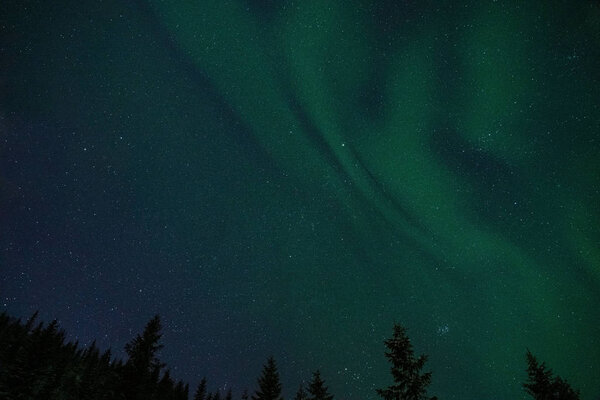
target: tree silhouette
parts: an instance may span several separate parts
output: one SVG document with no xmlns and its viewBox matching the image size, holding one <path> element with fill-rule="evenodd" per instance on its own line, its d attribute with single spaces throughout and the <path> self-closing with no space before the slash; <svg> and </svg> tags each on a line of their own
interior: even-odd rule
<svg viewBox="0 0 600 400">
<path fill-rule="evenodd" d="M 189 385 L 180 380 L 175 386 L 174 391 L 171 398 L 174 400 L 188 400 L 189 394 Z M 159 396 L 159 399 L 165 399 L 165 397 L 161 398 Z"/>
<path fill-rule="evenodd" d="M 72 399 L 103 400 L 119 399 L 124 400 L 188 400 L 189 386 L 182 381 L 174 381 L 169 370 L 162 371 L 165 366 L 156 356 L 161 347 L 161 320 L 157 315 L 149 321 L 142 334 L 138 335 L 124 347 L 129 358 L 124 362 L 112 358 L 110 349 L 102 353 L 94 342 L 84 347 L 75 342 L 65 342 L 65 332 L 60 329 L 56 320 L 49 324 L 35 323 L 36 314 L 25 323 L 0 312 L 0 399 L 37 399 L 60 400 Z M 431 372 L 421 372 L 428 357 L 424 355 L 415 358 L 411 343 L 403 327 L 396 323 L 392 337 L 384 342 L 387 349 L 385 355 L 392 365 L 391 370 L 395 384 L 376 392 L 385 400 L 437 400 L 426 396 L 426 390 L 431 380 Z M 528 379 L 523 385 L 526 392 L 535 400 L 579 400 L 579 391 L 575 390 L 563 379 L 541 362 L 528 350 L 526 354 Z M 251 400 L 282 400 L 279 374 L 273 357 L 269 357 L 258 380 L 258 389 Z M 334 396 L 329 393 L 317 369 L 306 388 L 301 384 L 293 400 L 333 400 Z M 206 377 L 199 382 L 192 400 L 232 400 L 232 391 L 207 393 Z M 241 396 L 242 400 L 250 400 L 246 389 Z"/>
<path fill-rule="evenodd" d="M 307 394 L 304 390 L 303 385 L 301 384 L 294 398 L 294 400 L 306 400 L 308 399 Z"/>
<path fill-rule="evenodd" d="M 170 393 L 173 391 L 175 383 L 173 379 L 171 378 L 169 370 L 166 370 L 162 378 L 158 383 L 157 388 L 157 394 L 160 399 L 164 398 Z"/>
<path fill-rule="evenodd" d="M 262 374 L 258 381 L 258 385 L 259 387 L 252 397 L 252 400 L 284 400 L 281 396 L 281 386 L 275 361 L 273 357 L 269 357 L 266 364 L 263 367 Z"/>
<path fill-rule="evenodd" d="M 427 359 L 427 355 L 422 355 L 417 358 L 415 358 L 411 342 L 406 333 L 405 328 L 398 324 L 395 324 L 392 338 L 385 341 L 385 346 L 389 349 L 385 353 L 386 357 L 392 365 L 391 370 L 394 382 L 395 383 L 384 389 L 377 389 L 377 393 L 385 400 L 423 400 L 428 399 L 426 392 L 427 388 L 431 381 L 431 372 L 421 372 Z M 432 400 L 437 399 L 433 396 Z"/>
<path fill-rule="evenodd" d="M 188 385 L 181 381 L 174 382 L 168 370 L 160 378 L 160 371 L 163 366 L 156 356 L 156 352 L 162 347 L 157 343 L 160 338 L 160 322 L 157 316 L 149 322 L 143 334 L 139 335 L 126 346 L 129 358 L 125 364 L 119 360 L 113 360 L 109 349 L 102 353 L 94 342 L 83 348 L 76 342 L 65 343 L 65 334 L 55 321 L 45 326 L 41 322 L 34 327 L 36 314 L 24 323 L 0 312 L 0 399 L 36 399 L 59 400 L 74 399 L 97 400 L 130 399 L 159 400 L 188 400 Z"/>
<path fill-rule="evenodd" d="M 546 366 L 544 362 L 540 364 L 534 355 L 527 349 L 526 357 L 528 366 L 527 370 L 528 376 L 528 380 L 523 385 L 527 393 L 532 396 L 535 400 L 579 400 L 579 391 L 573 390 L 567 382 L 558 376 L 554 377 L 551 369 Z"/>
<path fill-rule="evenodd" d="M 159 316 L 155 315 L 146 325 L 142 335 L 138 335 L 130 342 L 125 345 L 125 350 L 129 357 L 127 364 L 131 366 L 141 373 L 146 373 L 150 374 L 156 370 L 164 366 L 157 357 L 157 352 L 164 347 L 159 342 L 162 335 L 161 332 L 162 327 Z"/>
<path fill-rule="evenodd" d="M 129 357 L 124 366 L 122 388 L 126 399 L 137 399 L 144 400 L 149 398 L 158 389 L 159 383 L 160 370 L 164 366 L 157 357 L 157 352 L 163 347 L 159 342 L 162 328 L 159 315 L 155 315 L 146 325 L 142 335 L 138 334 L 132 341 L 126 344 L 125 350 Z M 162 389 L 171 391 L 175 382 L 167 380 L 160 385 Z"/>
<path fill-rule="evenodd" d="M 205 377 L 204 376 L 198 385 L 196 392 L 195 392 L 193 400 L 205 400 L 207 392 L 206 390 L 206 386 L 207 382 Z"/>
<path fill-rule="evenodd" d="M 324 380 L 321 378 L 319 369 L 313 373 L 312 381 L 309 384 L 308 391 L 310 395 L 307 400 L 333 400 L 333 395 L 328 394 L 328 388 L 324 384 Z"/>
<path fill-rule="evenodd" d="M 241 400 L 248 400 L 249 398 L 248 389 L 244 389 L 244 391 L 243 391 L 241 396 Z"/>
</svg>

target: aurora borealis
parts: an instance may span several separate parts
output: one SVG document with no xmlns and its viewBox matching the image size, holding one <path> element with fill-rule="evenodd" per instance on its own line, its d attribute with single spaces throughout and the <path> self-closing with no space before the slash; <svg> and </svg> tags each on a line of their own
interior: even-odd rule
<svg viewBox="0 0 600 400">
<path fill-rule="evenodd" d="M 233 387 L 235 395 L 253 386 L 267 355 L 277 359 L 287 399 L 317 367 L 337 399 L 376 399 L 374 389 L 390 382 L 382 343 L 396 321 L 406 326 L 418 353 L 427 353 L 433 377 L 430 393 L 442 399 L 525 399 L 522 388 L 527 347 L 591 400 L 600 394 L 600 3 L 594 1 L 421 1 L 186 1 L 8 1 L 0 7 L 0 293 L 2 310 L 24 318 L 38 309 L 45 320 L 54 319 L 83 344 L 93 340 L 118 352 L 155 312 L 161 314 L 165 323 L 163 360 L 193 386 L 205 374 L 211 387 Z"/>
</svg>

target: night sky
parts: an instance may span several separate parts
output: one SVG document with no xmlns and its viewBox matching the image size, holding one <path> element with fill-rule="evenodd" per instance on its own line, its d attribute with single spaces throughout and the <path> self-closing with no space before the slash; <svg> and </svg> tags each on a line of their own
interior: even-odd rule
<svg viewBox="0 0 600 400">
<path fill-rule="evenodd" d="M 374 389 L 392 383 L 383 343 L 396 321 L 406 326 L 417 353 L 428 353 L 433 380 L 429 393 L 443 399 L 523 399 L 527 348 L 590 399 L 600 393 L 600 47 L 600 4 L 596 1 L 258 1 L 2 1 L 0 8 L 0 310 L 25 318 L 38 309 L 42 320 L 57 319 L 73 340 L 112 348 L 117 354 L 156 312 L 164 321 L 162 360 L 169 364 L 173 375 L 195 384 L 206 375 L 210 388 L 252 389 L 268 355 L 276 358 L 288 398 L 318 368 L 336 399 L 376 399 Z"/>
</svg>

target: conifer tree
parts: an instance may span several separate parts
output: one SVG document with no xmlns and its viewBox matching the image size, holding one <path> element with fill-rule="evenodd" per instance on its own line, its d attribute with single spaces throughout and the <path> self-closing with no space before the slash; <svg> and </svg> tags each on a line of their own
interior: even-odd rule
<svg viewBox="0 0 600 400">
<path fill-rule="evenodd" d="M 170 374 L 170 370 L 166 370 L 163 375 L 162 379 L 159 382 L 157 388 L 157 393 L 160 398 L 165 397 L 167 394 L 172 392 L 175 384 L 174 380 L 171 378 Z"/>
<path fill-rule="evenodd" d="M 275 361 L 273 357 L 269 357 L 266 364 L 263 367 L 262 375 L 258 380 L 258 385 L 259 387 L 252 397 L 252 400 L 284 400 L 281 396 L 281 390 L 282 390 Z"/>
<path fill-rule="evenodd" d="M 579 391 L 573 390 L 567 382 L 558 376 L 554 377 L 551 369 L 548 368 L 544 362 L 540 364 L 534 355 L 528 349 L 526 355 L 528 367 L 527 368 L 528 380 L 523 386 L 528 394 L 532 396 L 535 400 L 579 400 Z"/>
<path fill-rule="evenodd" d="M 164 366 L 157 357 L 157 352 L 164 347 L 159 342 L 162 335 L 161 332 L 162 327 L 159 316 L 155 315 L 146 325 L 142 335 L 138 335 L 130 342 L 125 345 L 125 350 L 129 357 L 127 364 L 131 365 L 138 373 L 152 373 L 154 370 L 162 368 Z"/>
<path fill-rule="evenodd" d="M 304 390 L 303 385 L 301 384 L 294 398 L 294 400 L 306 400 L 308 399 L 307 394 Z"/>
<path fill-rule="evenodd" d="M 189 385 L 180 380 L 180 381 L 177 382 L 173 391 L 173 396 L 174 400 L 187 400 L 189 396 Z"/>
<path fill-rule="evenodd" d="M 159 315 L 155 315 L 147 324 L 142 334 L 137 336 L 130 342 L 126 344 L 125 350 L 129 357 L 125 365 L 123 374 L 122 389 L 125 394 L 126 399 L 148 399 L 157 388 L 159 381 L 160 370 L 165 366 L 157 357 L 157 352 L 163 347 L 159 342 L 162 328 Z M 173 382 L 171 381 L 169 386 L 173 387 Z M 169 385 L 165 381 L 165 386 Z"/>
<path fill-rule="evenodd" d="M 193 400 L 205 400 L 207 392 L 206 391 L 206 386 L 207 382 L 205 377 L 204 376 L 198 385 L 196 392 L 195 392 Z"/>
<path fill-rule="evenodd" d="M 324 384 L 324 380 L 321 378 L 319 369 L 313 373 L 313 377 L 310 383 L 309 382 L 308 393 L 310 394 L 307 399 L 310 400 L 333 400 L 333 395 L 328 394 L 328 388 Z"/>
<path fill-rule="evenodd" d="M 427 359 L 427 355 L 422 355 L 417 358 L 415 358 L 411 342 L 406 333 L 405 328 L 398 324 L 395 324 L 392 338 L 385 341 L 385 346 L 389 349 L 385 353 L 386 357 L 392 365 L 391 370 L 394 382 L 395 383 L 384 389 L 377 389 L 377 393 L 385 400 L 424 400 L 428 399 L 426 392 L 427 388 L 431 381 L 431 372 L 421 373 Z M 430 400 L 437 399 L 435 397 Z"/>
</svg>

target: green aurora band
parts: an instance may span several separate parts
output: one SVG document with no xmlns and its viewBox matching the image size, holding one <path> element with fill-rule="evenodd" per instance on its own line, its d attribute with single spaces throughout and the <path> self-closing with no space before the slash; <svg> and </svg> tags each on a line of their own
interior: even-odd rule
<svg viewBox="0 0 600 400">
<path fill-rule="evenodd" d="M 210 79 L 269 155 L 285 170 L 299 177 L 305 185 L 329 185 L 352 233 L 355 250 L 364 257 L 342 257 L 344 266 L 361 274 L 340 285 L 339 270 L 319 283 L 284 272 L 315 263 L 311 257 L 291 263 L 278 259 L 280 280 L 275 287 L 286 287 L 282 295 L 300 293 L 283 313 L 283 318 L 305 302 L 305 286 L 323 285 L 318 289 L 344 298 L 318 319 L 334 318 L 339 307 L 348 307 L 353 321 L 334 327 L 350 330 L 380 303 L 391 308 L 385 322 L 417 311 L 446 316 L 460 335 L 480 338 L 476 349 L 462 349 L 460 342 L 450 344 L 470 355 L 477 366 L 495 364 L 497 384 L 510 381 L 514 361 L 527 345 L 548 344 L 543 353 L 582 380 L 599 353 L 583 345 L 575 361 L 565 349 L 600 336 L 596 317 L 591 319 L 589 301 L 598 301 L 600 269 L 598 219 L 598 81 L 590 79 L 598 54 L 598 9 L 588 5 L 554 7 L 531 4 L 519 7 L 484 3 L 452 8 L 447 4 L 416 11 L 411 21 L 400 10 L 385 32 L 376 31 L 381 21 L 362 2 L 319 2 L 285 3 L 271 16 L 251 12 L 245 4 L 230 2 L 172 4 L 155 0 L 154 7 L 181 49 Z M 543 57 L 562 51 L 564 55 L 585 54 L 580 73 L 563 74 L 568 66 Z M 306 327 L 306 337 L 334 341 L 339 332 L 318 324 Z M 570 33 L 559 43 L 550 41 L 565 24 Z M 385 251 L 371 240 L 391 242 Z M 584 50 L 578 47 L 591 36 L 595 39 Z M 576 22 L 560 18 L 575 13 Z"/>
</svg>

